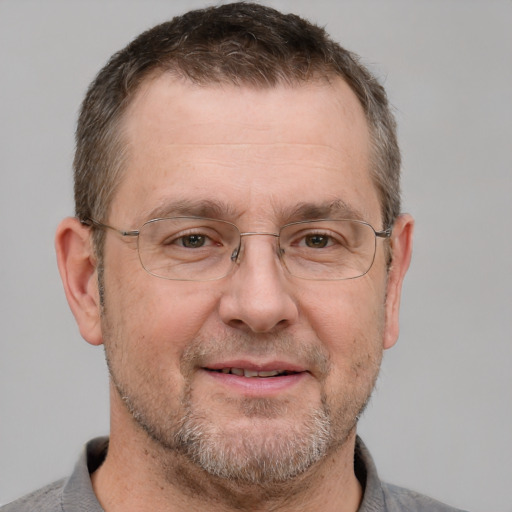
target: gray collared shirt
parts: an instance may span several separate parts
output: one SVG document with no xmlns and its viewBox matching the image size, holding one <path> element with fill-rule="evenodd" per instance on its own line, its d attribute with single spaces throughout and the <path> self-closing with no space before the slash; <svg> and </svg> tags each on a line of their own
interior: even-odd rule
<svg viewBox="0 0 512 512">
<path fill-rule="evenodd" d="M 108 448 L 108 437 L 93 439 L 85 447 L 70 477 L 58 481 L 0 508 L 0 512 L 104 512 L 95 496 L 92 486 L 90 476 L 103 462 Z M 364 489 L 364 496 L 358 512 L 462 512 L 418 493 L 405 489 L 384 483 L 379 478 L 372 457 L 359 437 L 356 444 L 355 459 L 355 468 L 356 474 Z"/>
</svg>

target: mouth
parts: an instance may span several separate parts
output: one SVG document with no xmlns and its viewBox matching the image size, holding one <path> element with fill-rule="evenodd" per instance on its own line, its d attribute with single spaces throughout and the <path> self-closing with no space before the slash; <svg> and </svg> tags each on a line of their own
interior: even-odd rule
<svg viewBox="0 0 512 512">
<path fill-rule="evenodd" d="M 294 375 L 302 372 L 288 370 L 282 370 L 278 369 L 268 370 L 256 370 L 244 368 L 228 367 L 223 367 L 225 368 L 217 369 L 205 368 L 205 370 L 218 373 L 225 374 L 235 375 L 240 377 L 253 378 L 268 378 L 285 376 Z"/>
<path fill-rule="evenodd" d="M 302 382 L 307 382 L 311 374 L 305 367 L 284 361 L 277 361 L 262 363 L 250 362 L 246 360 L 233 360 L 207 364 L 201 368 L 203 374 L 207 375 L 209 379 L 222 387 L 229 393 L 239 393 L 247 397 L 276 397 L 291 391 Z"/>
</svg>

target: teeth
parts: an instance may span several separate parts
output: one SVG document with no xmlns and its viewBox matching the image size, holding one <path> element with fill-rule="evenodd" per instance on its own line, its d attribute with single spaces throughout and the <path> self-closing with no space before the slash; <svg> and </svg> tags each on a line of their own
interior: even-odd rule
<svg viewBox="0 0 512 512">
<path fill-rule="evenodd" d="M 247 378 L 260 377 L 272 377 L 284 374 L 288 374 L 288 372 L 281 370 L 257 371 L 239 368 L 223 368 L 219 371 L 224 374 L 233 374 L 239 376 L 243 376 Z"/>
<path fill-rule="evenodd" d="M 277 370 L 272 370 L 274 371 L 264 371 L 258 372 L 258 375 L 261 377 L 270 377 L 279 375 L 281 372 Z"/>
</svg>

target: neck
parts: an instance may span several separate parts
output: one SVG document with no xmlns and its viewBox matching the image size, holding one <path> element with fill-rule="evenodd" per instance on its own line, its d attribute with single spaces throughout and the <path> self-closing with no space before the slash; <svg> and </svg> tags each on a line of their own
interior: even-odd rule
<svg viewBox="0 0 512 512">
<path fill-rule="evenodd" d="M 343 445 L 339 446 L 303 474 L 285 482 L 267 484 L 252 484 L 231 481 L 210 475 L 183 456 L 159 446 L 143 432 L 137 429 L 131 432 L 118 428 L 113 424 L 108 454 L 104 463 L 92 476 L 93 488 L 105 512 L 129 511 L 176 511 L 187 510 L 191 512 L 208 510 L 212 512 L 247 511 L 295 511 L 356 512 L 362 499 L 362 490 L 354 472 L 355 430 Z"/>
</svg>

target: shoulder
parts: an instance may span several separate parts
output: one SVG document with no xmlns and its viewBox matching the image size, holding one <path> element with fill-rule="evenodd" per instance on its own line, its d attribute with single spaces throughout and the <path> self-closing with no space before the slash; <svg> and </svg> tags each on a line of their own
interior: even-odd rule
<svg viewBox="0 0 512 512">
<path fill-rule="evenodd" d="M 362 503 L 359 512 L 371 512 L 375 511 L 398 512 L 464 512 L 449 506 L 448 506 L 429 497 L 410 490 L 383 482 L 379 477 L 373 460 L 368 450 L 360 438 L 358 436 L 356 440 L 354 465 L 357 477 L 365 489 Z"/>
<path fill-rule="evenodd" d="M 96 438 L 85 445 L 71 475 L 67 478 L 59 480 L 27 495 L 0 508 L 0 512 L 81 512 L 85 511 L 94 512 L 102 512 L 101 507 L 97 500 L 91 483 L 90 474 L 102 464 L 108 448 L 108 438 Z"/>
<path fill-rule="evenodd" d="M 383 482 L 382 487 L 384 498 L 386 505 L 386 510 L 397 512 L 402 511 L 413 512 L 463 512 L 458 509 L 448 506 L 429 497 L 416 492 Z"/>
<path fill-rule="evenodd" d="M 32 512 L 36 511 L 41 512 L 62 512 L 62 492 L 65 480 L 62 479 L 33 492 L 6 505 L 0 507 L 0 512 Z"/>
</svg>

